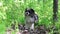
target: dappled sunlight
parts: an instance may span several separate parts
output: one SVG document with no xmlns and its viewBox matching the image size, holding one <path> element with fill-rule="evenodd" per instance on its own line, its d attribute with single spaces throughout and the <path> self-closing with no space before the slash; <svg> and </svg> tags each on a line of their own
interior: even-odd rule
<svg viewBox="0 0 60 34">
<path fill-rule="evenodd" d="M 0 6 L 3 6 L 3 4 L 4 3 L 0 2 Z"/>
</svg>

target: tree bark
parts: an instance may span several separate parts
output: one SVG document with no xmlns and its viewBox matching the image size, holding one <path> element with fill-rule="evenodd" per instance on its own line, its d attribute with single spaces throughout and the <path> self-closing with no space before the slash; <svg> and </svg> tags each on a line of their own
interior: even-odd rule
<svg viewBox="0 0 60 34">
<path fill-rule="evenodd" d="M 53 21 L 56 22 L 57 21 L 57 17 L 58 9 L 58 0 L 53 0 Z"/>
</svg>

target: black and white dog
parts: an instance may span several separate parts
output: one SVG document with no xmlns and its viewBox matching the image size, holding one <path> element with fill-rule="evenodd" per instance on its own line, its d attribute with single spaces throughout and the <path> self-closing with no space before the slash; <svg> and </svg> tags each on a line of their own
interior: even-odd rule
<svg viewBox="0 0 60 34">
<path fill-rule="evenodd" d="M 35 13 L 33 9 L 32 8 L 29 8 L 25 9 L 25 23 L 26 29 L 34 30 L 34 24 L 38 22 L 38 15 L 36 14 Z"/>
</svg>

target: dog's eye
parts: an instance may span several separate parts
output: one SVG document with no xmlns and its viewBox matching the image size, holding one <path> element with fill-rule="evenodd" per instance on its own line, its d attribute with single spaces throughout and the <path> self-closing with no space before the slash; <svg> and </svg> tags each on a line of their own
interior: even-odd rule
<svg viewBox="0 0 60 34">
<path fill-rule="evenodd" d="M 31 13 L 27 12 L 25 13 L 29 15 Z"/>
</svg>

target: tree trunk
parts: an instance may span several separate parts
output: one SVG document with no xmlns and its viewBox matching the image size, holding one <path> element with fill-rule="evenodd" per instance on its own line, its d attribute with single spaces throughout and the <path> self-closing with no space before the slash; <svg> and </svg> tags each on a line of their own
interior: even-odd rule
<svg viewBox="0 0 60 34">
<path fill-rule="evenodd" d="M 53 0 L 53 21 L 56 22 L 57 21 L 57 17 L 58 9 L 58 0 Z"/>
</svg>

